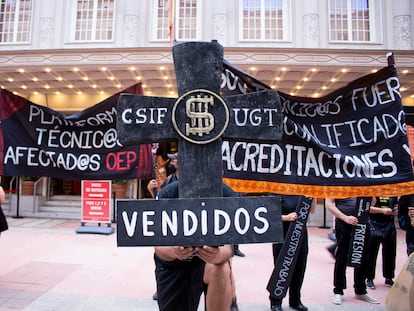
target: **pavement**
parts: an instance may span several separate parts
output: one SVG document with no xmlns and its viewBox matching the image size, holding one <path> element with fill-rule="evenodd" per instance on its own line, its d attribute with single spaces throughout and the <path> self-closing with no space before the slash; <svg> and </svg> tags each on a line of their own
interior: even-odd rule
<svg viewBox="0 0 414 311">
<path fill-rule="evenodd" d="M 80 226 L 80 221 L 72 220 L 32 218 L 16 218 L 8 217 L 9 230 L 0 235 L 0 311 L 22 310 L 37 311 L 132 310 L 149 311 L 158 310 L 157 303 L 151 298 L 155 290 L 153 251 L 152 247 L 116 247 L 116 233 L 106 235 L 94 234 L 76 233 L 76 229 Z M 381 301 L 381 305 L 373 305 L 355 299 L 353 292 L 353 269 L 347 268 L 348 287 L 343 298 L 343 304 L 338 306 L 331 303 L 334 260 L 326 249 L 332 242 L 327 238 L 332 229 L 309 227 L 310 254 L 302 292 L 302 301 L 311 311 L 374 310 L 386 310 L 385 301 L 389 288 L 385 287 L 381 269 L 382 261 L 379 255 L 376 269 L 375 290 L 368 289 L 368 293 Z M 261 311 L 270 310 L 266 288 L 273 266 L 271 244 L 240 245 L 240 249 L 246 257 L 234 257 L 233 266 L 236 283 L 237 297 L 240 311 Z M 396 276 L 398 275 L 407 259 L 404 232 L 398 229 Z M 283 310 L 291 310 L 288 305 L 288 298 L 283 301 Z M 204 310 L 203 303 L 198 310 Z"/>
</svg>

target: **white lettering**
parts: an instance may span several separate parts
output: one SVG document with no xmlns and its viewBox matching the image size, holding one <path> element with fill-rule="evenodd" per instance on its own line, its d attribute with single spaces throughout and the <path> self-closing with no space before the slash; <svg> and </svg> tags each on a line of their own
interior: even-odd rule
<svg viewBox="0 0 414 311">
<path fill-rule="evenodd" d="M 137 212 L 133 212 L 131 221 L 129 221 L 127 212 L 123 210 L 122 214 L 123 222 L 124 222 L 126 231 L 128 236 L 131 237 L 134 235 L 135 231 L 138 213 Z"/>
</svg>

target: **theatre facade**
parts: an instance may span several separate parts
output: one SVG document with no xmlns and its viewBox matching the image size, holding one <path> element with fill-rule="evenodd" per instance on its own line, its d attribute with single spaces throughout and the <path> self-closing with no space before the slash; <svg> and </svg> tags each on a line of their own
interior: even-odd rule
<svg viewBox="0 0 414 311">
<path fill-rule="evenodd" d="M 414 107 L 414 25 L 412 19 L 414 15 L 414 0 L 387 1 L 383 0 L 228 0 L 224 1 L 214 0 L 139 0 L 0 0 L 0 87 L 32 103 L 60 112 L 67 116 L 78 114 L 102 102 L 119 92 L 132 87 L 138 92 L 149 96 L 178 97 L 172 51 L 172 46 L 183 42 L 217 40 L 224 48 L 225 61 L 273 89 L 296 97 L 321 98 L 352 82 L 387 66 L 392 52 L 400 83 L 400 89 L 403 106 Z M 10 216 L 15 214 L 42 217 L 80 218 L 82 180 L 62 174 L 62 178 L 53 178 L 46 176 L 2 176 L 1 183 L 8 193 L 8 201 L 3 207 Z M 126 183 L 125 195 L 129 198 L 149 198 L 146 188 L 147 179 L 134 178 L 120 183 Z M 331 224 L 333 218 L 322 209 L 310 218 L 311 225 Z M 33 194 L 22 194 L 24 179 L 34 179 Z M 413 131 L 408 131 L 409 138 L 414 137 Z"/>
</svg>

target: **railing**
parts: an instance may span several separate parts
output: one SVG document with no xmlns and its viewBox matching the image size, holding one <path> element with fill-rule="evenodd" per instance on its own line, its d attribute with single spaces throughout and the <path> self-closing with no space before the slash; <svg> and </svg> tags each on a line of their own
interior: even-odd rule
<svg viewBox="0 0 414 311">
<path fill-rule="evenodd" d="M 18 190 L 18 178 L 15 176 L 13 176 L 10 180 L 9 185 L 9 189 L 16 189 L 16 193 Z M 8 209 L 9 213 L 11 211 L 12 195 L 12 191 L 9 191 L 7 195 L 9 196 L 8 201 L 9 199 Z M 12 186 L 16 185 L 15 186 L 15 187 Z"/>
<path fill-rule="evenodd" d="M 36 213 L 38 212 L 38 202 L 36 199 L 37 194 L 39 193 L 45 196 L 46 195 L 46 191 L 45 186 L 47 181 L 47 177 L 42 177 L 37 180 L 36 180 L 34 184 L 33 201 L 33 212 Z M 43 183 L 43 187 L 39 189 L 43 191 L 42 192 L 38 191 L 40 186 L 42 185 Z"/>
<path fill-rule="evenodd" d="M 128 185 L 127 191 L 128 195 L 127 198 L 129 199 L 133 199 L 136 192 L 136 188 L 138 185 L 138 192 L 139 190 L 138 197 L 139 198 L 141 197 L 140 193 L 141 189 L 140 184 L 141 180 L 137 181 L 137 179 L 135 179 L 130 183 Z"/>
</svg>

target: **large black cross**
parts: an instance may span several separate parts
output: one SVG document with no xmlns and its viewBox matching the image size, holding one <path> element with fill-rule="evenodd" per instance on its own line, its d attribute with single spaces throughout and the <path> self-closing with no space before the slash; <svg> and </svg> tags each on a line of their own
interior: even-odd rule
<svg viewBox="0 0 414 311">
<path fill-rule="evenodd" d="M 117 111 L 117 129 L 119 141 L 123 144 L 135 144 L 178 140 L 179 180 L 179 200 L 144 200 L 122 201 L 118 203 L 118 246 L 147 245 L 199 245 L 204 242 L 210 244 L 230 241 L 234 234 L 227 234 L 223 237 L 212 236 L 214 218 L 226 223 L 226 216 L 216 208 L 228 211 L 231 224 L 239 228 L 238 242 L 242 243 L 283 241 L 280 216 L 280 202 L 277 197 L 266 197 L 229 199 L 223 198 L 221 145 L 222 138 L 260 141 L 271 141 L 280 140 L 282 133 L 282 111 L 279 97 L 276 91 L 270 90 L 222 98 L 219 94 L 221 77 L 223 68 L 223 48 L 217 41 L 181 43 L 173 47 L 173 54 L 179 97 L 178 99 L 124 94 L 120 96 Z M 208 226 L 195 235 L 191 235 L 183 229 L 182 235 L 176 233 L 177 238 L 166 236 L 166 230 L 162 231 L 161 223 L 173 222 L 173 216 L 167 221 L 161 211 L 174 210 L 179 211 L 178 222 L 186 217 L 192 221 L 192 225 L 186 224 L 188 232 L 194 229 L 194 221 L 202 223 L 203 217 L 207 217 Z M 194 213 L 193 218 L 187 214 L 198 209 L 206 209 L 206 214 Z M 260 230 L 248 230 L 248 224 Z M 245 231 L 252 232 L 256 237 L 249 236 Z M 270 223 L 269 231 L 263 229 Z M 250 215 L 245 211 L 250 209 Z"/>
</svg>

